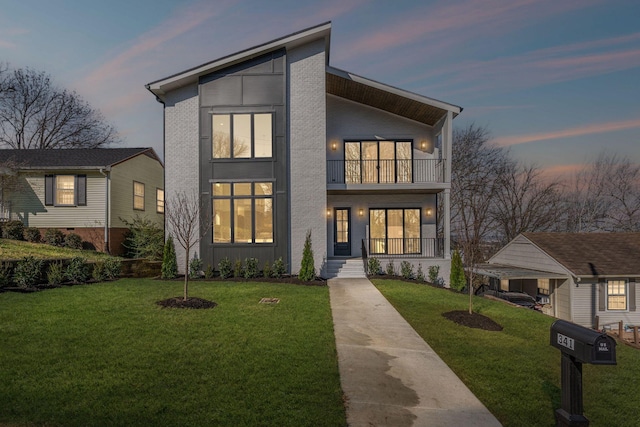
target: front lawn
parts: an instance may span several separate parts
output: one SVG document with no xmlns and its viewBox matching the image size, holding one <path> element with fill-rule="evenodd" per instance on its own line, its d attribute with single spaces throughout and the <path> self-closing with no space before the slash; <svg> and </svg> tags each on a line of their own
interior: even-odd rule
<svg viewBox="0 0 640 427">
<path fill-rule="evenodd" d="M 560 351 L 550 346 L 549 330 L 554 319 L 537 312 L 478 297 L 474 298 L 474 311 L 489 317 L 504 327 L 499 333 L 460 326 L 442 316 L 444 312 L 468 309 L 468 296 L 433 287 L 392 280 L 376 280 L 374 284 L 401 314 L 499 420 L 505 426 L 555 426 L 554 412 L 560 405 Z M 583 365 L 584 409 L 591 426 L 639 426 L 640 422 L 638 397 L 640 393 L 640 351 L 618 342 L 617 349 L 617 366 L 605 366 Z"/>
<path fill-rule="evenodd" d="M 0 293 L 0 424 L 85 426 L 120 425 L 191 425 L 338 426 L 346 424 L 327 288 L 264 283 L 191 282 L 190 295 L 216 301 L 217 308 L 200 310 L 160 308 L 154 302 L 182 294 L 181 282 L 132 279 L 122 279 L 116 282 L 60 288 L 32 294 Z M 262 297 L 280 298 L 279 304 L 259 304 Z"/>
<path fill-rule="evenodd" d="M 0 260 L 19 260 L 25 257 L 30 256 L 40 259 L 58 259 L 65 258 L 82 257 L 92 261 L 102 260 L 110 256 L 104 253 L 93 250 L 85 250 L 71 249 L 63 247 L 59 247 L 46 244 L 21 241 L 6 239 L 0 239 Z"/>
</svg>

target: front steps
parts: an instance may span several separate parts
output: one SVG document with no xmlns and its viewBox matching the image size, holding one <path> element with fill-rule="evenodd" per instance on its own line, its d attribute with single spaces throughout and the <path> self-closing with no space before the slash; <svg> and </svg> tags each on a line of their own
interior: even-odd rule
<svg viewBox="0 0 640 427">
<path fill-rule="evenodd" d="M 326 261 L 325 270 L 326 278 L 366 278 L 366 274 L 365 272 L 362 258 L 331 258 Z"/>
</svg>

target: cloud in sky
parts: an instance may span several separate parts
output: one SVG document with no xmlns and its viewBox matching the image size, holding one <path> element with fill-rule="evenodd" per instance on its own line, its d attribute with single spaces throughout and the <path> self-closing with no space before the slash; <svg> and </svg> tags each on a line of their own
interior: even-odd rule
<svg viewBox="0 0 640 427">
<path fill-rule="evenodd" d="M 535 142 L 553 140 L 567 138 L 571 138 L 580 136 L 605 133 L 619 131 L 623 130 L 640 128 L 640 119 L 632 119 L 632 120 L 609 122 L 592 124 L 555 131 L 521 135 L 500 137 L 491 141 L 498 146 L 509 146 Z"/>
<path fill-rule="evenodd" d="M 8 27 L 0 28 L 0 49 L 4 48 L 7 49 L 13 49 L 18 46 L 15 39 L 30 32 L 27 28 Z"/>
</svg>

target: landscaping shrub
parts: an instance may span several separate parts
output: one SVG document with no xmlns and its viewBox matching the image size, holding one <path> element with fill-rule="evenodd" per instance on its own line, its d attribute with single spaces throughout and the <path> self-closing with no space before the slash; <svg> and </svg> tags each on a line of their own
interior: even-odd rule
<svg viewBox="0 0 640 427">
<path fill-rule="evenodd" d="M 233 274 L 234 272 L 234 277 L 243 277 L 244 275 L 244 271 L 243 264 L 241 259 L 236 259 L 235 263 L 234 264 L 234 269 Z"/>
<path fill-rule="evenodd" d="M 227 256 L 219 262 L 218 267 L 219 273 L 220 271 L 220 276 L 222 279 L 226 279 L 232 277 L 233 270 L 232 269 L 232 265 L 230 260 Z"/>
<path fill-rule="evenodd" d="M 133 258 L 144 258 L 152 260 L 161 260 L 163 256 L 163 249 L 165 244 L 164 237 L 164 230 L 156 223 L 146 218 L 136 215 L 131 222 L 122 220 L 129 229 L 127 236 L 123 245 L 126 249 L 126 256 Z"/>
<path fill-rule="evenodd" d="M 313 254 L 311 238 L 311 230 L 308 230 L 306 236 L 303 251 L 303 253 L 300 270 L 298 276 L 300 280 L 305 281 L 310 281 L 315 279 L 315 270 Z"/>
<path fill-rule="evenodd" d="M 24 237 L 26 241 L 33 243 L 39 243 L 42 241 L 42 237 L 39 229 L 34 227 L 28 227 L 24 229 Z"/>
<path fill-rule="evenodd" d="M 213 267 L 209 264 L 204 272 L 204 275 L 205 279 L 210 279 L 214 278 L 215 274 Z"/>
<path fill-rule="evenodd" d="M 44 236 L 44 242 L 47 244 L 60 247 L 63 246 L 64 242 L 65 235 L 61 230 L 57 229 L 46 229 Z"/>
<path fill-rule="evenodd" d="M 458 291 L 462 291 L 465 287 L 466 281 L 464 270 L 461 257 L 459 252 L 456 249 L 453 254 L 451 264 L 450 283 L 450 287 Z"/>
<path fill-rule="evenodd" d="M 7 262 L 0 262 L 0 288 L 10 286 L 12 282 L 12 264 Z"/>
<path fill-rule="evenodd" d="M 428 272 L 428 279 L 431 284 L 437 285 L 439 281 L 438 279 L 439 277 L 439 272 L 440 266 L 436 265 L 433 265 L 429 267 Z"/>
<path fill-rule="evenodd" d="M 163 259 L 161 271 L 161 278 L 166 279 L 172 279 L 176 277 L 178 273 L 178 270 L 176 254 L 172 236 L 169 236 L 166 241 L 164 246 L 163 255 Z"/>
<path fill-rule="evenodd" d="M 64 267 L 63 263 L 59 261 L 60 262 L 53 262 L 49 264 L 47 271 L 47 280 L 49 284 L 54 285 L 58 285 L 62 283 L 65 278 Z"/>
<path fill-rule="evenodd" d="M 371 275 L 377 275 L 381 273 L 381 268 L 380 261 L 376 258 L 368 258 L 367 265 L 368 274 Z"/>
<path fill-rule="evenodd" d="M 265 262 L 262 272 L 264 278 L 269 278 L 273 276 L 273 271 L 272 266 L 268 263 L 270 262 Z"/>
<path fill-rule="evenodd" d="M 395 275 L 395 268 L 393 260 L 390 260 L 387 265 L 386 268 L 386 274 L 389 275 Z"/>
<path fill-rule="evenodd" d="M 64 238 L 64 246 L 71 249 L 82 249 L 82 239 L 78 234 L 74 233 L 68 233 Z"/>
<path fill-rule="evenodd" d="M 258 259 L 254 258 L 246 258 L 245 261 L 244 278 L 249 279 L 258 277 L 259 273 L 258 264 Z"/>
<path fill-rule="evenodd" d="M 273 273 L 273 277 L 278 278 L 282 278 L 286 273 L 286 266 L 281 256 L 276 261 L 274 261 L 272 272 Z"/>
<path fill-rule="evenodd" d="M 25 288 L 34 286 L 40 283 L 40 279 L 42 271 L 43 260 L 34 258 L 33 256 L 28 256 L 17 262 L 14 273 L 14 282 L 19 286 Z"/>
<path fill-rule="evenodd" d="M 70 281 L 77 284 L 87 282 L 89 275 L 89 266 L 84 258 L 80 257 L 73 257 L 67 266 L 65 273 L 66 278 Z"/>
<path fill-rule="evenodd" d="M 95 262 L 93 265 L 93 269 L 91 275 L 92 279 L 99 282 L 105 280 L 104 267 L 104 263 L 99 261 L 100 262 Z"/>
<path fill-rule="evenodd" d="M 416 280 L 420 282 L 424 282 L 425 278 L 421 265 L 419 262 L 418 267 L 416 274 Z"/>
<path fill-rule="evenodd" d="M 404 279 L 413 279 L 414 275 L 413 269 L 413 265 L 408 261 L 407 262 L 406 260 L 401 262 L 401 274 Z"/>
<path fill-rule="evenodd" d="M 196 252 L 195 251 L 194 255 L 189 264 L 189 278 L 192 279 L 196 279 L 201 277 L 202 273 L 202 268 L 203 264 L 202 260 L 198 257 L 198 253 Z"/>
<path fill-rule="evenodd" d="M 3 238 L 7 239 L 16 240 L 24 240 L 24 225 L 21 221 L 13 220 L 4 223 L 2 230 L 2 234 Z"/>
<path fill-rule="evenodd" d="M 109 280 L 115 280 L 120 276 L 121 272 L 121 268 L 122 264 L 120 259 L 116 258 L 107 258 L 104 262 L 104 269 L 103 276 L 104 274 L 104 279 Z"/>
</svg>

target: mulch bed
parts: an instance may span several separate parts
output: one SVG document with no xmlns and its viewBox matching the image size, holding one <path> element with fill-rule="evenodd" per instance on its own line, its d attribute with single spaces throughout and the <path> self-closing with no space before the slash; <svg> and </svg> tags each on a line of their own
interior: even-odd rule
<svg viewBox="0 0 640 427">
<path fill-rule="evenodd" d="M 157 302 L 157 304 L 165 308 L 178 308 L 201 309 L 210 309 L 216 307 L 218 303 L 200 298 L 194 297 L 190 297 L 185 301 L 183 297 L 174 297 L 168 299 L 162 300 Z"/>
<path fill-rule="evenodd" d="M 491 319 L 483 315 L 476 313 L 469 314 L 468 310 L 461 310 L 459 311 L 453 311 L 441 314 L 446 318 L 460 325 L 467 327 L 480 329 L 490 331 L 501 331 L 503 327 Z"/>
</svg>

